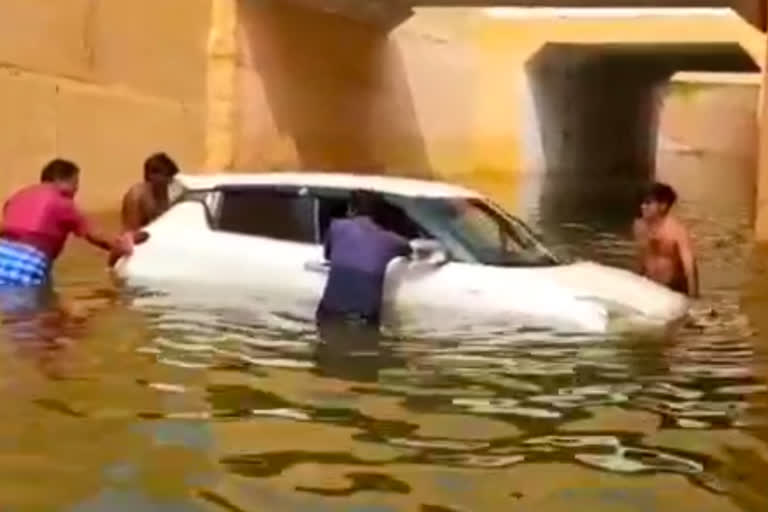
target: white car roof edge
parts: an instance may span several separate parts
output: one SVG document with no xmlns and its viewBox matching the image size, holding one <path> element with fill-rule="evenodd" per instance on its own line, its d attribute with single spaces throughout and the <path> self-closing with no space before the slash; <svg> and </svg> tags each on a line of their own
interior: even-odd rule
<svg viewBox="0 0 768 512">
<path fill-rule="evenodd" d="M 185 188 L 191 190 L 211 189 L 223 186 L 239 186 L 276 185 L 319 187 L 329 187 L 345 189 L 364 189 L 407 196 L 469 197 L 482 198 L 480 193 L 462 186 L 440 181 L 368 174 L 309 172 L 284 172 L 244 173 L 232 172 L 230 173 L 204 173 L 196 174 L 186 173 L 177 175 L 176 180 Z"/>
</svg>

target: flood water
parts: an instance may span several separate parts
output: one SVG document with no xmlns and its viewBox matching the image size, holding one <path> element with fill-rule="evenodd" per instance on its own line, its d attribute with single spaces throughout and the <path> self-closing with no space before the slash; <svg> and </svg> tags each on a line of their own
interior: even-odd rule
<svg viewBox="0 0 768 512">
<path fill-rule="evenodd" d="M 435 332 L 434 338 L 385 340 L 376 353 L 345 359 L 316 353 L 314 327 L 258 309 L 140 307 L 113 287 L 103 271 L 103 259 L 92 250 L 75 245 L 57 270 L 57 288 L 76 316 L 66 318 L 54 312 L 32 318 L 6 318 L 0 338 L 0 415 L 0 511 L 326 511 L 373 512 L 586 511 L 763 512 L 768 509 L 768 441 L 765 370 L 766 335 L 760 334 L 768 284 L 749 237 L 754 179 L 746 165 L 713 157 L 668 155 L 660 160 L 660 176 L 677 186 L 683 199 L 678 212 L 691 224 L 699 250 L 704 298 L 695 308 L 692 322 L 671 339 L 557 337 L 549 334 L 475 330 L 467 334 Z M 608 200 L 639 183 L 594 181 L 571 184 L 561 177 L 534 186 L 550 203 L 527 201 L 519 212 L 562 251 L 622 266 L 631 264 L 628 213 Z M 262 319 L 271 314 L 282 328 L 267 328 Z"/>
</svg>

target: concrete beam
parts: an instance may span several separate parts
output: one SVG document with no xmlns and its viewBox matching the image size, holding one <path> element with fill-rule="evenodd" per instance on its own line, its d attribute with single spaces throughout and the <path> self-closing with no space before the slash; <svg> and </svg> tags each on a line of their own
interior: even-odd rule
<svg viewBox="0 0 768 512">
<path fill-rule="evenodd" d="M 731 0 L 731 7 L 743 18 L 752 25 L 765 33 L 768 28 L 768 2 L 765 0 Z"/>
<path fill-rule="evenodd" d="M 646 68 L 656 68 L 670 74 L 681 71 L 727 73 L 758 73 L 762 70 L 738 43 L 669 43 L 647 44 L 638 43 L 580 44 L 560 44 L 551 46 L 558 48 L 572 48 L 607 64 L 631 62 L 633 67 L 642 66 Z"/>
<path fill-rule="evenodd" d="M 765 32 L 768 27 L 766 0 L 287 0 L 311 8 L 334 13 L 392 28 L 411 16 L 415 7 L 501 7 L 596 8 L 731 8 L 749 23 Z"/>
<path fill-rule="evenodd" d="M 748 22 L 760 30 L 765 31 L 767 26 L 766 0 L 378 0 L 387 1 L 391 4 L 402 4 L 406 2 L 412 7 L 506 7 L 589 8 L 731 8 Z"/>
<path fill-rule="evenodd" d="M 293 3 L 309 8 L 331 13 L 369 23 L 388 29 L 393 28 L 409 18 L 413 13 L 411 0 L 287 0 Z"/>
</svg>

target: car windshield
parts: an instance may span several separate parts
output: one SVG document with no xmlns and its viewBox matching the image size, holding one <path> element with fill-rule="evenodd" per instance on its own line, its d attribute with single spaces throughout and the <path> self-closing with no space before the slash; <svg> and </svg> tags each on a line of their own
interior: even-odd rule
<svg viewBox="0 0 768 512">
<path fill-rule="evenodd" d="M 552 266 L 560 263 L 555 255 L 544 246 L 524 223 L 481 199 L 460 197 L 442 198 L 410 197 L 385 195 L 387 201 L 405 211 L 409 217 L 431 236 L 443 244 L 453 259 L 457 261 L 502 266 Z"/>
</svg>

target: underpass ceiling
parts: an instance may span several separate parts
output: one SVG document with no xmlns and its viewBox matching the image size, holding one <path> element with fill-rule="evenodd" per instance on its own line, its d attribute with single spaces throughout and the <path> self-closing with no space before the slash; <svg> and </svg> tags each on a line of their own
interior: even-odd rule
<svg viewBox="0 0 768 512">
<path fill-rule="evenodd" d="M 766 0 L 761 0 L 289 0 L 295 3 L 321 10 L 390 26 L 395 26 L 410 16 L 414 7 L 538 7 L 631 8 L 653 7 L 658 8 L 732 8 L 751 24 L 764 32 L 766 28 Z"/>
<path fill-rule="evenodd" d="M 760 72 L 760 68 L 743 48 L 735 43 L 672 43 L 650 44 L 633 43 L 587 44 L 547 43 L 529 60 L 529 65 L 551 61 L 550 56 L 558 55 L 562 56 L 566 55 L 571 62 L 580 62 L 587 65 L 594 64 L 605 66 L 624 66 L 631 70 L 658 70 L 662 75 L 681 71 L 702 72 L 750 73 Z"/>
</svg>

